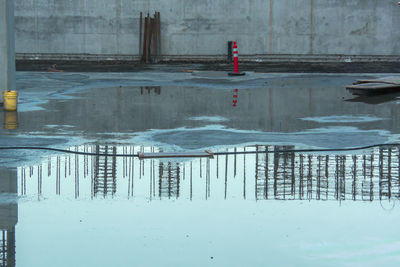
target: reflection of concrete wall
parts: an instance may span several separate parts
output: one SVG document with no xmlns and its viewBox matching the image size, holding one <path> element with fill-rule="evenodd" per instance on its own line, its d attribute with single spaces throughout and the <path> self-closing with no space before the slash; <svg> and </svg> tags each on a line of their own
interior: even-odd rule
<svg viewBox="0 0 400 267">
<path fill-rule="evenodd" d="M 398 40 L 400 36 L 400 10 L 392 0 L 354 0 L 350 1 L 336 0 L 220 0 L 168 0 L 139 1 L 123 0 L 76 0 L 64 1 L 32 0 L 16 0 L 16 25 L 17 53 L 100 54 L 137 55 L 139 38 L 139 12 L 149 12 L 160 11 L 162 24 L 162 51 L 163 55 L 184 56 L 206 56 L 227 55 L 227 40 L 239 40 L 241 55 L 277 54 L 288 55 L 398 55 L 399 47 Z"/>
<path fill-rule="evenodd" d="M 18 211 L 17 208 L 16 199 L 6 199 L 7 202 L 15 200 L 15 203 L 10 203 L 4 204 L 0 202 L 0 229 L 7 229 L 11 227 L 14 227 L 17 222 Z M 12 170 L 2 169 L 0 172 L 0 193 L 8 193 L 17 194 L 17 175 L 16 170 Z"/>
<path fill-rule="evenodd" d="M 243 129 L 252 129 L 273 132 L 293 132 L 331 125 L 355 126 L 361 129 L 388 129 L 395 133 L 399 131 L 400 122 L 397 115 L 399 107 L 396 103 L 386 103 L 383 107 L 379 105 L 368 105 L 361 103 L 343 101 L 343 96 L 347 96 L 342 84 L 350 84 L 354 78 L 338 79 L 334 77 L 317 76 L 313 78 L 269 79 L 265 88 L 243 90 L 239 90 L 237 108 L 232 108 L 233 91 L 202 88 L 162 87 L 159 94 L 154 92 L 141 94 L 140 88 L 125 87 L 119 88 L 102 88 L 90 93 L 91 98 L 59 102 L 51 102 L 47 107 L 47 111 L 23 112 L 19 114 L 19 124 L 21 130 L 34 131 L 42 131 L 47 129 L 44 125 L 77 125 L 73 130 L 83 131 L 87 133 L 112 132 L 124 132 L 143 131 L 149 129 L 171 129 L 186 126 L 201 126 L 210 123 L 187 119 L 198 116 L 222 116 L 228 120 L 217 122 L 230 128 Z M 350 115 L 373 115 L 386 119 L 370 123 L 339 123 L 319 124 L 315 122 L 305 121 L 299 118 L 314 116 Z"/>
<path fill-rule="evenodd" d="M 11 195 L 5 199 L 0 201 L 0 229 L 2 232 L 2 239 L 4 238 L 6 242 L 6 247 L 3 246 L 1 247 L 2 253 L 5 253 L 6 257 L 0 259 L 1 266 L 15 266 L 15 226 L 18 220 L 18 207 L 16 198 Z M 0 193 L 6 193 L 17 194 L 17 174 L 16 170 L 0 169 Z M 7 204 L 2 204 L 4 200 Z"/>
</svg>

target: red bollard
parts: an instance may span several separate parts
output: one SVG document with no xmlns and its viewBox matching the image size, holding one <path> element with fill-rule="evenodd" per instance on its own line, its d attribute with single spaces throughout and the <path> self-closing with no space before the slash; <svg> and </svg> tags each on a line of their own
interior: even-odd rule
<svg viewBox="0 0 400 267">
<path fill-rule="evenodd" d="M 228 73 L 229 76 L 242 76 L 246 74 L 244 72 L 240 73 L 239 71 L 238 56 L 238 50 L 237 43 L 235 40 L 233 43 L 233 48 L 234 66 L 234 70 L 233 74 L 232 72 Z"/>
</svg>

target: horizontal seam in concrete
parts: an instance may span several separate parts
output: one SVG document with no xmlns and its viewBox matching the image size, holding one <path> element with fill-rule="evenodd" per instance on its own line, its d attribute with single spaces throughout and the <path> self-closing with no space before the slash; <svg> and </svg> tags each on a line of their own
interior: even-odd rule
<svg viewBox="0 0 400 267">
<path fill-rule="evenodd" d="M 277 54 L 273 55 L 239 55 L 239 61 L 256 62 L 267 62 L 271 61 L 284 62 L 396 62 L 400 61 L 400 56 L 382 55 L 362 55 L 364 56 L 356 55 L 308 55 Z M 51 53 L 47 54 L 25 53 L 16 53 L 16 60 L 63 60 L 67 61 L 71 60 L 102 61 L 139 61 L 140 57 L 137 55 L 127 55 L 105 54 L 55 54 Z M 165 55 L 162 57 L 162 61 L 198 61 L 202 62 L 225 61 L 227 60 L 227 55 Z"/>
</svg>

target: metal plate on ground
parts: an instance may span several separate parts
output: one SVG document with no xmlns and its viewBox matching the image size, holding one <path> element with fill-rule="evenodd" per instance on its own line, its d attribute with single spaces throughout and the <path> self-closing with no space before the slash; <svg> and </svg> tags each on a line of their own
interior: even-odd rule
<svg viewBox="0 0 400 267">
<path fill-rule="evenodd" d="M 376 90 L 387 89 L 400 88 L 400 84 L 396 84 L 380 83 L 361 83 L 363 84 L 359 84 L 346 86 L 347 89 L 351 89 L 366 90 Z"/>
<path fill-rule="evenodd" d="M 396 76 L 387 76 L 389 77 L 385 77 L 376 79 L 360 79 L 356 80 L 355 84 L 373 83 L 381 83 L 392 84 L 396 84 L 400 85 L 400 77 Z"/>
</svg>

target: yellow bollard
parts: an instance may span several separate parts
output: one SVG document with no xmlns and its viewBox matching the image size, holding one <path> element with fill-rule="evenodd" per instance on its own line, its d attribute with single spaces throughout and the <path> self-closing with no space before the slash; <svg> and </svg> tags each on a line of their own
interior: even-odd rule
<svg viewBox="0 0 400 267">
<path fill-rule="evenodd" d="M 16 91 L 5 91 L 3 92 L 4 104 L 4 110 L 9 111 L 15 111 L 17 110 L 18 92 Z"/>
<path fill-rule="evenodd" d="M 17 129 L 18 127 L 18 115 L 17 111 L 5 111 L 4 114 L 4 128 L 10 130 Z"/>
</svg>

